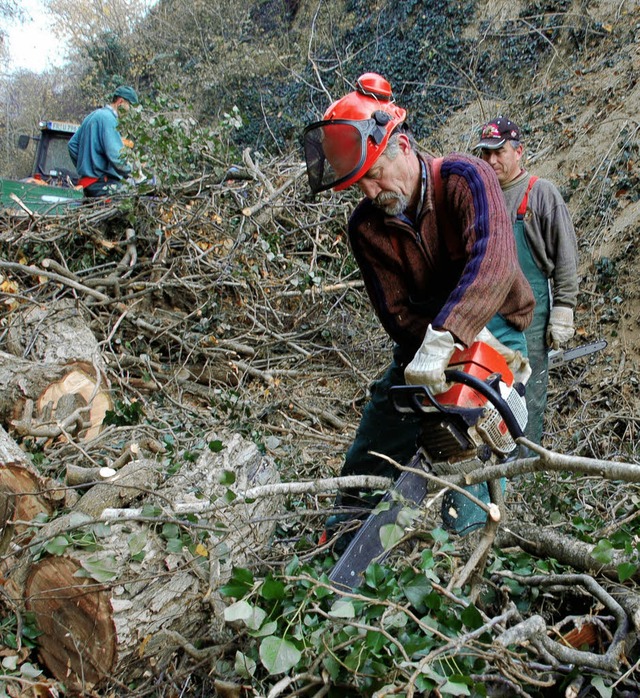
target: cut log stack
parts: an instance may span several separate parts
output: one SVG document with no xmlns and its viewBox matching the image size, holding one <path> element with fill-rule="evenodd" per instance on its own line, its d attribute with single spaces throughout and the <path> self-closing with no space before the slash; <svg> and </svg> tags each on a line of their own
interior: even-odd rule
<svg viewBox="0 0 640 698">
<path fill-rule="evenodd" d="M 127 458 L 109 464 L 110 468 L 96 468 L 94 462 L 67 467 L 70 475 L 82 484 L 83 494 L 74 502 L 66 484 L 40 474 L 16 442 L 23 436 L 40 440 L 43 448 L 66 439 L 87 445 L 102 428 L 102 416 L 112 401 L 96 344 L 85 343 L 91 356 L 73 356 L 66 349 L 52 352 L 47 341 L 42 343 L 35 358 L 0 352 L 1 405 L 0 454 L 0 522 L 3 526 L 1 571 L 5 591 L 17 608 L 32 612 L 39 634 L 37 641 L 40 662 L 71 692 L 81 693 L 112 680 L 127 681 L 145 672 L 162 670 L 177 652 L 197 642 L 214 645 L 228 638 L 221 611 L 225 604 L 216 589 L 228 579 L 233 566 L 254 566 L 273 533 L 273 515 L 281 507 L 277 496 L 243 502 L 242 491 L 279 481 L 276 466 L 251 443 L 234 434 L 211 434 L 207 440 L 220 448 L 208 449 L 194 462 L 185 462 L 173 476 L 168 476 L 162 454 L 140 442 Z M 9 343 L 13 351 L 36 345 L 47 331 L 60 346 L 60 328 L 44 331 L 49 316 L 34 312 L 32 318 L 22 318 Z M 35 342 L 27 330 L 34 321 L 42 331 Z M 78 317 L 69 306 L 58 317 L 71 317 L 75 326 Z M 61 401 L 66 404 L 66 417 L 59 412 Z"/>
</svg>

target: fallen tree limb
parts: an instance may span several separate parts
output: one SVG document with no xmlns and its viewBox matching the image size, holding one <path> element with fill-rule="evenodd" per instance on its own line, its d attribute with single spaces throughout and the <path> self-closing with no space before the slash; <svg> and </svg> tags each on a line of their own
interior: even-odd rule
<svg viewBox="0 0 640 698">
<path fill-rule="evenodd" d="M 10 271 L 25 273 L 37 277 L 44 277 L 63 284 L 92 297 L 101 302 L 107 302 L 112 301 L 110 297 L 98 291 L 79 283 L 73 279 L 54 272 L 32 266 L 9 262 L 0 260 L 0 268 Z"/>
<path fill-rule="evenodd" d="M 451 482 L 463 485 L 476 484 L 490 479 L 513 478 L 518 475 L 549 470 L 556 472 L 566 471 L 605 478 L 618 481 L 640 483 L 640 464 L 629 462 L 609 461 L 562 454 L 548 450 L 524 438 L 519 438 L 518 442 L 536 452 L 538 456 L 510 461 L 500 464 L 487 466 L 462 475 L 448 476 Z"/>
<path fill-rule="evenodd" d="M 386 489 L 393 483 L 390 479 L 376 476 L 354 476 L 330 478 L 307 482 L 298 482 L 280 483 L 256 487 L 244 491 L 238 490 L 236 499 L 229 502 L 211 504 L 207 502 L 199 502 L 187 504 L 179 503 L 171 505 L 171 512 L 178 515 L 199 514 L 224 508 L 242 505 L 243 500 L 249 500 L 296 494 L 320 494 L 328 492 L 334 492 L 341 488 Z M 116 509 L 106 508 L 102 511 L 101 519 L 107 521 L 128 518 L 137 519 L 143 515 L 143 509 Z"/>
<path fill-rule="evenodd" d="M 607 671 L 618 671 L 624 652 L 624 646 L 629 630 L 629 624 L 627 616 L 623 609 L 611 595 L 590 576 L 578 574 L 556 575 L 540 575 L 526 576 L 514 574 L 508 571 L 499 571 L 498 576 L 514 579 L 522 584 L 544 587 L 562 585 L 569 588 L 576 585 L 581 586 L 615 616 L 616 624 L 616 631 L 609 647 L 605 653 L 601 655 L 588 651 L 575 650 L 548 637 L 546 622 L 539 616 L 532 616 L 513 628 L 505 631 L 495 642 L 504 648 L 514 644 L 525 644 L 529 642 L 540 645 L 546 654 L 552 657 L 555 665 L 561 663 Z"/>
<path fill-rule="evenodd" d="M 537 526 L 528 522 L 510 520 L 498 536 L 497 545 L 502 548 L 516 545 L 526 552 L 541 558 L 553 558 L 562 564 L 567 565 L 581 572 L 602 575 L 614 579 L 618 578 L 617 568 L 621 564 L 634 561 L 634 557 L 614 550 L 610 551 L 612 560 L 607 564 L 603 564 L 596 561 L 592 551 L 597 547 L 593 544 L 584 542 L 550 528 Z M 632 579 L 640 580 L 640 571 L 636 571 Z"/>
</svg>

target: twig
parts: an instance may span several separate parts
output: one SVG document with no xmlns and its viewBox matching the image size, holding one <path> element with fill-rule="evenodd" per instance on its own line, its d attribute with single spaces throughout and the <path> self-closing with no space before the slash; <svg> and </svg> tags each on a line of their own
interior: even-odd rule
<svg viewBox="0 0 640 698">
<path fill-rule="evenodd" d="M 42 276 L 58 282 L 80 291 L 101 301 L 112 301 L 108 296 L 85 286 L 65 276 L 34 267 L 16 263 L 8 262 L 0 260 L 0 267 L 12 271 L 26 273 L 35 276 Z"/>
<path fill-rule="evenodd" d="M 267 206 L 271 204 L 287 189 L 299 179 L 305 173 L 305 169 L 301 168 L 295 174 L 280 187 L 276 190 L 271 191 L 268 197 L 250 207 L 247 207 L 242 210 L 242 214 L 246 217 L 251 217 Z"/>
</svg>

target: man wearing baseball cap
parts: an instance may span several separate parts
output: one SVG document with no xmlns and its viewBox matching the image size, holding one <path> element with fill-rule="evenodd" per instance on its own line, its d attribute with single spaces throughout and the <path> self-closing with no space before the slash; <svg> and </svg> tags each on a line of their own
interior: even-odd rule
<svg viewBox="0 0 640 698">
<path fill-rule="evenodd" d="M 414 453 L 421 420 L 418 416 L 398 415 L 388 396 L 390 386 L 408 383 L 428 386 L 435 395 L 448 389 L 444 373 L 456 346 L 469 347 L 480 334 L 504 354 L 513 369 L 525 381 L 529 371 L 523 330 L 531 320 L 534 305 L 532 292 L 518 264 L 513 236 L 500 187 L 490 168 L 478 158 L 456 153 L 438 160 L 418 151 L 406 125 L 407 111 L 394 102 L 390 83 L 377 73 L 366 73 L 358 78 L 355 89 L 327 107 L 322 120 L 308 125 L 303 134 L 309 184 L 314 193 L 356 186 L 364 196 L 348 221 L 349 241 L 375 312 L 394 344 L 392 363 L 382 378 L 374 383 L 354 441 L 347 454 L 341 474 L 396 475 L 392 465 L 371 452 L 383 454 L 405 465 Z M 459 514 L 450 525 L 457 531 L 469 530 L 470 517 Z M 351 492 L 339 498 L 339 505 L 358 503 Z M 474 492 L 487 500 L 485 483 Z"/>
<path fill-rule="evenodd" d="M 71 158 L 78 172 L 80 184 L 86 197 L 97 197 L 107 195 L 116 191 L 131 172 L 131 166 L 121 157 L 124 144 L 118 129 L 119 115 L 138 103 L 138 95 L 131 86 L 121 85 L 115 89 L 111 102 L 103 107 L 95 110 L 84 119 L 81 125 L 69 142 L 68 147 Z"/>
<path fill-rule="evenodd" d="M 578 290 L 576 237 L 570 214 L 560 193 L 550 181 L 532 176 L 522 167 L 524 150 L 519 126 L 506 116 L 500 116 L 482 126 L 480 138 L 474 149 L 495 171 L 501 186 L 514 231 L 520 264 L 534 292 L 536 303 L 533 321 L 525 331 L 532 374 L 525 388 L 529 422 L 524 434 L 536 443 L 542 442 L 543 420 L 547 399 L 548 371 L 548 352 L 550 348 L 556 349 L 570 340 L 574 334 L 574 311 Z"/>
</svg>

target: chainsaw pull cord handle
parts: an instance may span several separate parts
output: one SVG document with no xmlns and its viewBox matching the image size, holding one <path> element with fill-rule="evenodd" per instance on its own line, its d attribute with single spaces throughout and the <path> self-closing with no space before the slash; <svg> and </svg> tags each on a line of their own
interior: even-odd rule
<svg viewBox="0 0 640 698">
<path fill-rule="evenodd" d="M 446 369 L 445 376 L 448 382 L 454 382 L 463 384 L 475 390 L 488 399 L 494 406 L 504 421 L 512 436 L 516 439 L 525 435 L 511 409 L 500 393 L 490 384 L 476 377 L 459 370 L 453 369 Z"/>
</svg>

